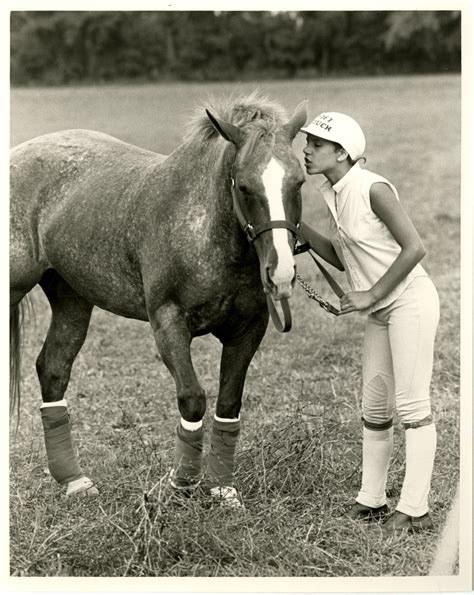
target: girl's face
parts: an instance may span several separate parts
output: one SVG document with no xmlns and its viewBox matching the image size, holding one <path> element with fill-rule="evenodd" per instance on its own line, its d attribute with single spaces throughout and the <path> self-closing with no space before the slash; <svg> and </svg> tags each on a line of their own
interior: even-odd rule
<svg viewBox="0 0 474 595">
<path fill-rule="evenodd" d="M 336 144 L 330 141 L 308 134 L 306 138 L 307 142 L 306 146 L 303 150 L 304 156 L 304 164 L 308 175 L 321 174 L 331 174 L 335 169 L 340 167 L 341 163 L 340 156 L 344 151 Z"/>
</svg>

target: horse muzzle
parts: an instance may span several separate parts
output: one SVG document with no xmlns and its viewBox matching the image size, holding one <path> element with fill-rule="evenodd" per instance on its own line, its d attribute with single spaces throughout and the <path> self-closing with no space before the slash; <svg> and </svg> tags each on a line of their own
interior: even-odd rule
<svg viewBox="0 0 474 595">
<path fill-rule="evenodd" d="M 266 267 L 264 273 L 262 280 L 264 288 L 266 294 L 271 296 L 273 300 L 277 301 L 291 298 L 292 293 L 296 277 L 296 273 L 294 270 L 292 279 L 281 280 L 272 278 L 270 271 L 270 267 Z"/>
<path fill-rule="evenodd" d="M 276 301 L 283 299 L 287 299 L 291 298 L 293 287 L 293 283 L 283 283 L 285 284 L 280 284 L 274 287 L 273 291 L 271 293 L 271 297 Z"/>
<path fill-rule="evenodd" d="M 267 265 L 261 267 L 261 279 L 264 291 L 267 297 L 267 305 L 270 316 L 278 332 L 285 333 L 291 330 L 292 323 L 290 306 L 288 301 L 292 294 L 293 287 L 296 279 L 296 266 L 289 270 L 286 275 L 280 275 L 279 278 L 274 275 L 275 271 L 271 266 Z M 276 303 L 278 303 L 282 316 L 277 312 Z"/>
</svg>

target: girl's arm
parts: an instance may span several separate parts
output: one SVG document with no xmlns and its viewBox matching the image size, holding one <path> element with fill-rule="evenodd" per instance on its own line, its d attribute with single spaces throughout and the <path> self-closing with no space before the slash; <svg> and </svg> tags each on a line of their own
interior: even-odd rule
<svg viewBox="0 0 474 595">
<path fill-rule="evenodd" d="M 330 240 L 303 222 L 301 222 L 299 230 L 301 238 L 308 243 L 313 251 L 314 251 L 327 262 L 342 271 L 344 267 L 337 255 Z"/>
<path fill-rule="evenodd" d="M 386 272 L 373 286 L 370 290 L 361 292 L 350 292 L 341 299 L 341 311 L 345 313 L 368 308 L 384 297 L 400 283 L 426 254 L 423 244 L 413 224 L 389 186 L 384 183 L 374 183 L 370 190 L 371 208 L 385 224 L 401 248 L 401 252 Z"/>
</svg>

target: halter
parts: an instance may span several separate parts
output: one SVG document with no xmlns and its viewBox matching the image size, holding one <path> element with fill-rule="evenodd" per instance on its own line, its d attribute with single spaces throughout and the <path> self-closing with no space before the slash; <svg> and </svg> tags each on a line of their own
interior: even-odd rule
<svg viewBox="0 0 474 595">
<path fill-rule="evenodd" d="M 286 220 L 270 220 L 264 223 L 255 226 L 249 221 L 244 216 L 239 203 L 235 186 L 235 181 L 233 177 L 231 177 L 231 186 L 234 210 L 239 222 L 249 241 L 251 243 L 261 234 L 266 231 L 272 229 L 284 228 L 290 230 L 296 237 L 300 223 L 299 221 L 296 225 Z"/>
<path fill-rule="evenodd" d="M 286 220 L 270 220 L 264 223 L 258 225 L 254 225 L 248 220 L 245 217 L 240 206 L 235 186 L 235 181 L 233 176 L 231 176 L 231 190 L 233 201 L 233 208 L 241 227 L 246 235 L 249 243 L 253 244 L 256 238 L 264 232 L 273 229 L 287 229 L 297 236 L 300 223 L 294 224 Z M 282 298 L 280 302 L 283 314 L 283 323 L 280 318 L 273 300 L 270 295 L 266 294 L 267 306 L 273 322 L 278 332 L 288 332 L 291 328 L 291 311 L 287 298 Z"/>
</svg>

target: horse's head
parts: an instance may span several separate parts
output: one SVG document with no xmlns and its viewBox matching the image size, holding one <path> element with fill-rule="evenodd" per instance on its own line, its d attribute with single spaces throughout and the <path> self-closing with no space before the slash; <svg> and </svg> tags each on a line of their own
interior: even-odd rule
<svg viewBox="0 0 474 595">
<path fill-rule="evenodd" d="M 284 124 L 277 125 L 255 120 L 239 126 L 219 118 L 207 111 L 207 115 L 220 135 L 235 146 L 235 155 L 232 172 L 232 190 L 235 214 L 249 239 L 253 243 L 259 258 L 262 283 L 266 293 L 276 300 L 290 298 L 296 275 L 296 269 L 293 255 L 296 238 L 296 232 L 300 222 L 302 210 L 301 194 L 300 190 L 305 178 L 300 163 L 292 149 L 292 142 L 298 131 L 306 122 L 306 106 L 304 101 L 296 109 L 292 117 Z"/>
</svg>

